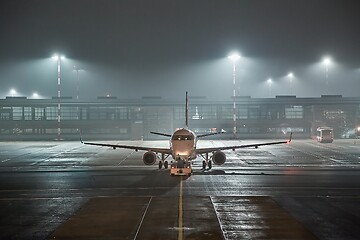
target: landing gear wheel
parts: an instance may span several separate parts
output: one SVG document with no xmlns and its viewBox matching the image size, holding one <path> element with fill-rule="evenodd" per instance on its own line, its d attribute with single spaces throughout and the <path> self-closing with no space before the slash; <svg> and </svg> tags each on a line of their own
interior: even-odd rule
<svg viewBox="0 0 360 240">
<path fill-rule="evenodd" d="M 212 161 L 208 161 L 208 165 L 209 171 L 212 167 Z"/>
<path fill-rule="evenodd" d="M 163 162 L 161 161 L 159 161 L 159 169 L 161 169 L 163 165 Z"/>
<path fill-rule="evenodd" d="M 205 159 L 202 163 L 202 169 L 206 169 L 206 162 Z"/>
<path fill-rule="evenodd" d="M 167 169 L 168 167 L 168 161 L 164 161 L 164 168 Z"/>
</svg>

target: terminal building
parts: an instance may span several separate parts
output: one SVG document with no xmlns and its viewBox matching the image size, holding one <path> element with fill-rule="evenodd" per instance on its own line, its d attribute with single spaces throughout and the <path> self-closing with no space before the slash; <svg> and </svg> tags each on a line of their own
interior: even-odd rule
<svg viewBox="0 0 360 240">
<path fill-rule="evenodd" d="M 150 134 L 151 131 L 171 133 L 177 128 L 185 127 L 185 101 L 176 101 L 159 97 L 143 97 L 139 99 L 127 100 L 114 97 L 99 97 L 93 100 L 78 100 L 70 98 L 36 99 L 28 99 L 24 97 L 7 97 L 0 100 L 0 140 L 6 141 L 19 140 L 50 140 L 54 139 L 73 140 L 79 139 L 79 131 L 86 140 L 98 140 L 102 139 L 115 140 L 136 140 L 165 139 L 160 136 Z M 324 126 L 334 128 L 334 138 L 351 138 L 356 136 L 356 130 L 360 124 L 360 98 L 346 97 L 339 95 L 323 95 L 317 98 L 299 98 L 295 96 L 277 96 L 273 98 L 253 98 L 245 96 L 236 97 L 236 137 L 240 139 L 263 138 L 286 138 L 289 132 L 293 132 L 295 138 L 314 138 L 318 127 Z M 204 133 L 224 130 L 227 133 L 215 136 L 227 139 L 233 138 L 233 98 L 226 101 L 219 101 L 209 100 L 205 97 L 189 97 L 189 128 L 198 133 Z M 60 102 L 60 111 L 57 109 Z M 60 112 L 60 122 L 58 118 Z"/>
</svg>

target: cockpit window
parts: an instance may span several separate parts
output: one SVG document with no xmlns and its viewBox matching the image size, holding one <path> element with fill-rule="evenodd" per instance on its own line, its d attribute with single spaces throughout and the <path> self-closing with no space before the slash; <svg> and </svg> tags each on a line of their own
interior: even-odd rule
<svg viewBox="0 0 360 240">
<path fill-rule="evenodd" d="M 193 136 L 189 135 L 174 135 L 172 138 L 172 140 L 184 141 L 189 140 L 193 140 Z"/>
</svg>

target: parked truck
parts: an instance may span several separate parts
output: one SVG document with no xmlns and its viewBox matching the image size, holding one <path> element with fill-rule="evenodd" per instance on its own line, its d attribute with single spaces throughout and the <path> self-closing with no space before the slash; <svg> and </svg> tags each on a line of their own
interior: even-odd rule
<svg viewBox="0 0 360 240">
<path fill-rule="evenodd" d="M 321 143 L 329 143 L 333 142 L 334 136 L 333 132 L 333 128 L 329 127 L 318 127 L 317 130 L 317 141 Z"/>
</svg>

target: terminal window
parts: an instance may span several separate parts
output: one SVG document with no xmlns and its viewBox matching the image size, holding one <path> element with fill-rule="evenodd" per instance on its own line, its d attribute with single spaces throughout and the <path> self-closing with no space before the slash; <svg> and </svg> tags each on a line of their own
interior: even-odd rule
<svg viewBox="0 0 360 240">
<path fill-rule="evenodd" d="M 288 119 L 302 119 L 303 117 L 303 106 L 286 106 L 285 109 L 285 118 Z"/>
</svg>

